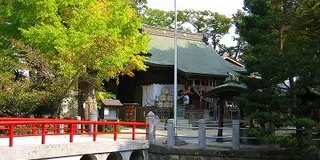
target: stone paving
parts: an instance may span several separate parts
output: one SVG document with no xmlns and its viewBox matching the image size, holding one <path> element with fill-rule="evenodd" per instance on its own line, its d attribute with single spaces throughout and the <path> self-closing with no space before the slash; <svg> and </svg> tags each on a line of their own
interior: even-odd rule
<svg viewBox="0 0 320 160">
<path fill-rule="evenodd" d="M 226 138 L 223 142 L 216 142 L 216 139 L 209 138 L 207 137 L 212 137 L 217 136 L 218 131 L 213 129 L 205 131 L 207 136 L 206 142 L 208 150 L 209 149 L 228 150 L 232 148 L 231 140 L 232 136 L 232 131 L 230 130 L 224 130 L 223 133 Z M 178 147 L 185 148 L 197 146 L 198 142 L 198 138 L 184 137 L 179 137 L 179 140 L 183 140 L 189 144 L 180 146 Z M 167 131 L 163 129 L 159 128 L 156 131 L 156 139 L 157 143 L 165 143 L 167 138 Z M 269 146 L 267 145 L 249 145 L 241 144 L 240 147 L 241 149 L 252 150 L 267 150 Z M 178 129 L 177 132 L 179 136 L 197 136 L 198 132 L 198 130 L 190 129 Z M 124 134 L 126 135 L 118 135 L 118 138 L 125 139 L 131 139 L 132 135 Z M 145 135 L 136 135 L 136 139 L 145 139 Z M 126 128 L 121 131 L 123 132 L 131 132 L 131 128 Z M 136 129 L 136 132 L 141 132 L 145 133 L 145 129 Z M 112 138 L 114 136 L 112 135 L 102 135 Z"/>
</svg>

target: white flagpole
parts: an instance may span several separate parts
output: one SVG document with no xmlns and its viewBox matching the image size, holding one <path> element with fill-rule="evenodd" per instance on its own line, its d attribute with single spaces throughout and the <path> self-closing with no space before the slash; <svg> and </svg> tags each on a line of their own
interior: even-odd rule
<svg viewBox="0 0 320 160">
<path fill-rule="evenodd" d="M 177 95 L 178 97 L 177 90 L 177 67 L 178 63 L 177 48 L 177 5 L 176 0 L 174 0 L 174 9 L 175 13 L 174 32 L 174 52 L 175 50 L 174 57 L 174 125 L 175 129 L 174 130 L 175 134 L 177 134 L 176 130 L 177 124 Z"/>
</svg>

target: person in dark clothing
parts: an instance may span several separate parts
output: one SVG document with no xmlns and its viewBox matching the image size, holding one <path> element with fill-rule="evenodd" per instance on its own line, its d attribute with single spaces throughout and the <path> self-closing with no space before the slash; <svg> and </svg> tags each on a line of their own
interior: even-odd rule
<svg viewBox="0 0 320 160">
<path fill-rule="evenodd" d="M 169 115 L 168 119 L 173 119 L 174 117 L 174 113 L 172 109 Z"/>
</svg>

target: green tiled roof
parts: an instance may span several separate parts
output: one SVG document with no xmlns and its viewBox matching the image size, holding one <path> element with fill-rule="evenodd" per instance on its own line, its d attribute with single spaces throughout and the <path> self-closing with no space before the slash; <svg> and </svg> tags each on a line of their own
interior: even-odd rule
<svg viewBox="0 0 320 160">
<path fill-rule="evenodd" d="M 204 96 L 207 97 L 212 97 L 220 93 L 225 93 L 223 92 L 227 93 L 225 92 L 231 93 L 229 92 L 236 93 L 246 92 L 248 91 L 248 87 L 245 85 L 241 83 L 229 82 L 224 84 L 223 84 L 216 87 L 204 93 Z"/>
<path fill-rule="evenodd" d="M 230 87 L 228 88 L 237 88 L 245 90 L 249 89 L 247 87 L 247 86 L 241 83 L 240 83 L 229 82 L 218 86 L 213 89 L 214 90 L 215 89 L 226 88 Z"/>
<path fill-rule="evenodd" d="M 178 69 L 183 72 L 190 74 L 199 74 L 215 76 L 228 76 L 228 72 L 236 75 L 236 72 L 246 72 L 245 68 L 239 67 L 232 64 L 223 59 L 215 50 L 208 46 L 203 42 L 184 39 L 178 39 Z M 172 66 L 174 65 L 174 39 L 170 37 L 161 36 L 155 35 L 150 35 L 152 39 L 150 43 L 150 52 L 151 56 L 148 60 L 149 65 Z"/>
</svg>

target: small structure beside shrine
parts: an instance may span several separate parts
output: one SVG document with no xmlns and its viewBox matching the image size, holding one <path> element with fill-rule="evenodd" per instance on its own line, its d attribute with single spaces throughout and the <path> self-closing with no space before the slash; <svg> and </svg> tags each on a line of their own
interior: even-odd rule
<svg viewBox="0 0 320 160">
<path fill-rule="evenodd" d="M 99 109 L 99 114 L 100 118 L 104 119 L 105 120 L 119 120 L 119 107 L 123 107 L 123 105 L 119 100 L 107 99 L 103 99 L 105 100 L 101 100 L 102 104 L 101 109 Z"/>
</svg>

